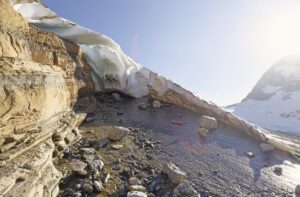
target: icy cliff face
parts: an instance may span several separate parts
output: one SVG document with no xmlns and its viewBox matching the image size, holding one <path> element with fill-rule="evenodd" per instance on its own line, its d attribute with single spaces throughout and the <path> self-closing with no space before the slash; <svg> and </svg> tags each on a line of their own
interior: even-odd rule
<svg viewBox="0 0 300 197">
<path fill-rule="evenodd" d="M 235 107 L 234 112 L 235 114 L 263 127 L 274 130 L 282 131 L 298 135 L 300 135 L 300 56 L 291 56 L 282 59 L 271 67 L 262 77 L 247 97 L 239 104 Z"/>
<path fill-rule="evenodd" d="M 145 77 L 144 72 L 146 72 L 141 65 L 135 62 L 130 58 L 124 54 L 119 45 L 109 38 L 103 35 L 82 27 L 70 21 L 60 17 L 55 13 L 43 5 L 35 2 L 30 3 L 16 3 L 13 8 L 29 21 L 30 23 L 43 30 L 54 33 L 65 39 L 71 41 L 80 45 L 85 55 L 87 62 L 92 68 L 92 75 L 96 91 L 115 90 L 119 90 L 135 97 L 141 97 L 148 94 L 147 79 Z"/>
</svg>

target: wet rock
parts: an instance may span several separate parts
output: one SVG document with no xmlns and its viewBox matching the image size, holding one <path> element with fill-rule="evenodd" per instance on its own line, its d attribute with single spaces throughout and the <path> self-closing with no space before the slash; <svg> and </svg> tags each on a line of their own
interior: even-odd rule
<svg viewBox="0 0 300 197">
<path fill-rule="evenodd" d="M 197 192 L 193 187 L 190 182 L 186 181 L 184 181 L 184 182 L 180 184 L 174 189 L 173 193 L 173 197 L 180 197 L 184 196 L 195 197 L 200 197 L 200 196 Z"/>
<path fill-rule="evenodd" d="M 137 191 L 131 191 L 127 193 L 127 197 L 147 197 L 147 194 L 143 193 L 145 192 Z"/>
<path fill-rule="evenodd" d="M 267 152 L 275 150 L 274 149 L 273 145 L 265 143 L 261 143 L 260 146 L 260 147 L 263 152 Z"/>
<path fill-rule="evenodd" d="M 203 115 L 203 117 L 202 115 L 199 121 L 200 127 L 202 127 L 207 129 L 209 130 L 218 128 L 217 127 L 217 120 L 213 117 Z"/>
<path fill-rule="evenodd" d="M 104 166 L 104 164 L 102 160 L 98 159 L 94 160 L 88 160 L 88 164 L 90 169 L 94 171 L 98 170 L 102 170 Z"/>
<path fill-rule="evenodd" d="M 198 132 L 199 136 L 204 137 L 204 138 L 207 137 L 207 136 L 209 132 L 206 128 L 201 127 L 201 128 L 198 129 Z"/>
<path fill-rule="evenodd" d="M 183 121 L 179 120 L 172 120 L 171 123 L 177 125 L 183 125 Z"/>
<path fill-rule="evenodd" d="M 129 191 L 137 191 L 146 192 L 146 188 L 140 185 L 133 185 L 129 186 L 128 190 L 129 188 Z"/>
<path fill-rule="evenodd" d="M 137 178 L 135 177 L 130 177 L 129 180 L 129 184 L 132 185 L 141 185 L 141 181 Z"/>
<path fill-rule="evenodd" d="M 94 187 L 97 192 L 101 192 L 105 189 L 104 188 L 101 181 L 94 181 L 93 184 Z"/>
<path fill-rule="evenodd" d="M 281 175 L 283 170 L 282 167 L 277 166 L 277 167 L 274 168 L 274 173 L 275 173 L 279 175 Z"/>
<path fill-rule="evenodd" d="M 85 120 L 85 122 L 90 123 L 88 122 L 92 122 L 96 119 L 93 117 L 86 117 Z"/>
<path fill-rule="evenodd" d="M 138 106 L 139 109 L 146 110 L 147 108 L 147 104 L 143 102 L 141 103 L 139 103 Z"/>
<path fill-rule="evenodd" d="M 161 102 L 157 100 L 154 100 L 152 104 L 153 107 L 158 109 L 159 108 L 161 107 Z"/>
<path fill-rule="evenodd" d="M 91 184 L 87 183 L 84 183 L 82 186 L 82 190 L 87 193 L 92 193 L 93 192 L 93 188 Z"/>
<path fill-rule="evenodd" d="M 121 144 L 115 144 L 111 145 L 112 148 L 116 150 L 117 150 L 121 149 L 125 146 Z"/>
<path fill-rule="evenodd" d="M 85 154 L 90 155 L 94 155 L 95 151 L 95 149 L 91 148 L 81 148 L 81 151 Z"/>
<path fill-rule="evenodd" d="M 121 101 L 121 97 L 120 94 L 116 93 L 113 93 L 112 95 L 115 101 Z"/>
<path fill-rule="evenodd" d="M 71 169 L 75 174 L 82 175 L 86 175 L 87 173 L 88 172 L 84 169 L 87 167 L 87 164 L 81 161 L 77 160 L 73 160 L 70 165 Z"/>
<path fill-rule="evenodd" d="M 244 154 L 250 158 L 254 158 L 255 156 L 256 155 L 252 152 L 244 152 Z"/>
<path fill-rule="evenodd" d="M 108 139 L 115 141 L 118 141 L 127 136 L 130 132 L 130 130 L 129 129 L 124 127 L 119 127 L 115 126 L 108 129 Z"/>
<path fill-rule="evenodd" d="M 184 181 L 186 177 L 186 173 L 184 172 L 180 169 L 174 164 L 172 163 L 167 163 L 169 164 L 165 164 L 163 168 L 163 172 L 167 175 L 171 182 L 177 185 Z"/>
<path fill-rule="evenodd" d="M 300 184 L 296 186 L 295 190 L 295 194 L 300 195 Z"/>
<path fill-rule="evenodd" d="M 101 139 L 94 144 L 93 147 L 98 150 L 98 149 L 106 147 L 108 145 L 109 141 L 107 138 L 102 138 L 104 139 Z"/>
</svg>

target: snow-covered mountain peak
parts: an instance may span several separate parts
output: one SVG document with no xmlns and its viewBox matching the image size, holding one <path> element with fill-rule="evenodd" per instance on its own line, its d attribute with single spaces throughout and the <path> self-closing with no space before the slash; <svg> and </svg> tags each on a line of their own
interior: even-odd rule
<svg viewBox="0 0 300 197">
<path fill-rule="evenodd" d="M 250 121 L 268 129 L 282 131 L 300 135 L 300 62 L 300 55 L 298 56 L 290 56 L 283 58 L 276 63 L 265 73 L 245 99 L 234 108 L 234 113 Z"/>
</svg>

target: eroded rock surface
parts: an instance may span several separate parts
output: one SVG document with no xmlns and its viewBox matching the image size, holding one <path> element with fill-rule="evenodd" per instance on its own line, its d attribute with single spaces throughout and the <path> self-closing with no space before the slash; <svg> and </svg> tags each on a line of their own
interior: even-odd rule
<svg viewBox="0 0 300 197">
<path fill-rule="evenodd" d="M 79 140 L 81 136 L 80 132 L 77 128 L 85 118 L 85 114 L 76 114 L 71 110 L 77 101 L 82 97 L 90 96 L 93 91 L 93 84 L 89 68 L 85 62 L 81 52 L 79 46 L 61 39 L 51 33 L 43 32 L 32 27 L 16 12 L 6 0 L 0 0 L 0 117 L 0 193 L 4 196 L 48 196 L 56 196 L 58 192 L 58 182 L 63 176 L 54 166 L 55 160 L 61 158 L 70 145 Z"/>
</svg>

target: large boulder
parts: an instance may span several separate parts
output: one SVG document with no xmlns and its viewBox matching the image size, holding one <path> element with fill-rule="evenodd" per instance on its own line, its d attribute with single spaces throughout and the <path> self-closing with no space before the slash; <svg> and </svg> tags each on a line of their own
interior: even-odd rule
<svg viewBox="0 0 300 197">
<path fill-rule="evenodd" d="M 169 164 L 165 164 L 163 168 L 163 172 L 167 175 L 171 182 L 175 184 L 176 185 L 177 185 L 183 182 L 186 178 L 186 173 L 184 172 L 178 167 L 175 164 L 171 163 L 167 163 Z"/>
<path fill-rule="evenodd" d="M 127 136 L 130 132 L 131 131 L 127 128 L 119 126 L 101 126 L 103 127 L 98 127 L 95 129 L 95 133 L 97 137 L 101 139 L 102 138 L 106 138 L 110 140 L 117 141 L 118 141 Z"/>
<path fill-rule="evenodd" d="M 199 121 L 200 127 L 202 127 L 207 129 L 209 130 L 218 128 L 217 127 L 217 120 L 213 117 L 203 115 L 203 117 L 202 115 Z"/>
</svg>

